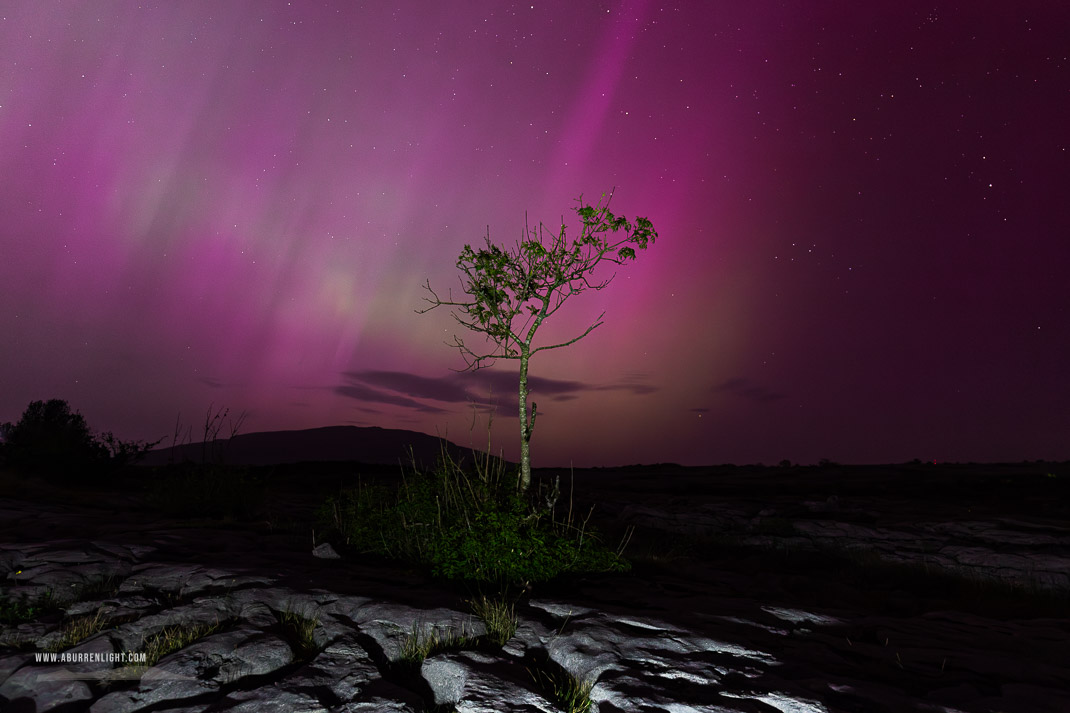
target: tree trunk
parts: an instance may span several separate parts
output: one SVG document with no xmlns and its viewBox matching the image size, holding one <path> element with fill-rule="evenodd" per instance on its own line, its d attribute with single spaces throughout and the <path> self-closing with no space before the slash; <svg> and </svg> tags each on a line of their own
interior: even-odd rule
<svg viewBox="0 0 1070 713">
<path fill-rule="evenodd" d="M 529 444 L 534 423 L 534 412 L 530 423 L 528 419 L 527 398 L 528 394 L 527 383 L 529 351 L 526 347 L 522 346 L 520 352 L 519 401 L 519 416 L 521 436 L 521 468 L 519 484 L 521 492 L 527 492 L 530 485 L 531 476 L 530 455 Z"/>
</svg>

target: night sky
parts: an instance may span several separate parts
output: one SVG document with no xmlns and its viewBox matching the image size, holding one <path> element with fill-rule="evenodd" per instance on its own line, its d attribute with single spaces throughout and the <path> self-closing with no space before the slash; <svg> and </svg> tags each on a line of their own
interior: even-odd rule
<svg viewBox="0 0 1070 713">
<path fill-rule="evenodd" d="M 210 403 L 249 413 L 242 432 L 350 424 L 403 428 L 444 435 L 463 445 L 486 443 L 486 417 L 472 414 L 493 398 L 496 446 L 517 457 L 516 361 L 465 375 L 460 354 L 445 344 L 457 330 L 445 308 L 421 316 L 424 281 L 458 295 L 457 255 L 465 243 L 516 244 L 525 222 L 574 225 L 574 201 L 612 191 L 615 212 L 651 218 L 660 238 L 603 291 L 576 296 L 542 330 L 536 344 L 577 335 L 605 309 L 605 323 L 577 345 L 533 357 L 530 382 L 540 415 L 531 445 L 534 466 L 812 462 L 993 461 L 1070 458 L 1070 9 L 1066 2 L 644 2 L 329 2 L 257 0 L 134 2 L 0 1 L 0 421 L 15 421 L 32 399 L 65 398 L 95 428 L 128 439 L 169 438 L 177 415 L 197 430 Z"/>
</svg>

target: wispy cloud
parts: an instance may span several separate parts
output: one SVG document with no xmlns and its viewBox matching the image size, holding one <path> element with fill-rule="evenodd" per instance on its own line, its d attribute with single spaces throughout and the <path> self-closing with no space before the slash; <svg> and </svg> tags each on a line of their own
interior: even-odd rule
<svg viewBox="0 0 1070 713">
<path fill-rule="evenodd" d="M 383 370 L 356 371 L 342 373 L 346 383 L 333 388 L 335 393 L 368 403 L 384 403 L 402 406 L 429 413 L 442 413 L 443 409 L 422 402 L 427 400 L 459 405 L 466 404 L 484 408 L 489 399 L 497 412 L 504 415 L 515 415 L 517 410 L 517 374 L 490 369 L 457 373 L 434 378 L 403 372 Z M 533 396 L 562 402 L 576 399 L 585 392 L 620 390 L 639 395 L 651 394 L 658 389 L 648 383 L 648 375 L 641 373 L 630 373 L 617 383 L 590 384 L 579 381 L 554 379 L 529 375 L 528 386 Z"/>
<path fill-rule="evenodd" d="M 380 370 L 369 370 L 354 372 L 347 372 L 343 374 L 349 381 L 375 385 L 373 386 L 404 394 L 414 398 L 427 398 L 439 401 L 452 402 L 464 402 L 470 397 L 462 381 L 447 378 L 431 378 L 403 372 Z"/>
<path fill-rule="evenodd" d="M 426 413 L 446 413 L 443 409 L 422 403 L 413 399 L 395 393 L 391 393 L 361 383 L 351 382 L 352 383 L 337 386 L 333 389 L 335 393 L 365 403 L 375 403 L 390 404 L 409 408 Z"/>
<path fill-rule="evenodd" d="M 646 395 L 656 392 L 659 388 L 649 383 L 650 379 L 650 375 L 645 372 L 630 372 L 625 374 L 619 382 L 591 387 L 591 390 L 603 391 L 616 390 L 623 390 L 628 391 L 635 395 Z"/>
<path fill-rule="evenodd" d="M 732 377 L 712 387 L 713 392 L 733 394 L 760 403 L 767 403 L 783 399 L 785 395 L 771 390 L 746 378 L 740 377 Z"/>
</svg>

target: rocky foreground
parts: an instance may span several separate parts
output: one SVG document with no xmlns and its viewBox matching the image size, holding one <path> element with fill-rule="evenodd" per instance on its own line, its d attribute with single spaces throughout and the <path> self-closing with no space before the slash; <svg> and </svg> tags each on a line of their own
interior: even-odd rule
<svg viewBox="0 0 1070 713">
<path fill-rule="evenodd" d="M 957 484 L 954 508 L 929 473 L 920 485 L 882 490 L 875 476 L 861 489 L 845 474 L 777 474 L 775 479 L 746 474 L 712 483 L 709 473 L 637 471 L 577 473 L 577 499 L 596 498 L 606 527 L 637 525 L 632 574 L 591 577 L 531 589 L 517 600 L 518 631 L 502 646 L 490 642 L 469 604 L 479 593 L 429 579 L 412 570 L 348 555 L 343 546 L 314 548 L 312 531 L 276 520 L 234 524 L 164 520 L 135 494 L 50 502 L 13 495 L 0 499 L 0 570 L 4 602 L 52 600 L 52 607 L 33 620 L 3 625 L 0 649 L 0 709 L 7 711 L 563 711 L 571 682 L 593 682 L 591 711 L 728 711 L 800 713 L 855 711 L 1065 712 L 1070 706 L 1070 535 L 1060 490 L 998 489 L 999 474 L 970 491 Z M 962 592 L 926 591 L 925 579 L 892 587 L 885 571 L 867 586 L 865 568 L 849 576 L 823 564 L 828 545 L 861 548 L 938 570 L 967 570 L 990 581 L 995 602 L 957 601 Z M 200 635 L 149 667 L 124 666 L 113 659 L 181 630 Z M 297 481 L 276 493 L 292 513 L 307 515 L 315 500 L 305 483 Z M 421 661 L 406 660 L 411 641 L 456 640 Z M 89 636 L 67 646 L 73 625 L 89 621 Z M 295 633 L 293 622 L 311 622 L 307 638 Z M 816 552 L 803 560 L 783 555 L 783 550 Z M 935 577 L 931 588 L 947 587 L 947 580 Z"/>
</svg>

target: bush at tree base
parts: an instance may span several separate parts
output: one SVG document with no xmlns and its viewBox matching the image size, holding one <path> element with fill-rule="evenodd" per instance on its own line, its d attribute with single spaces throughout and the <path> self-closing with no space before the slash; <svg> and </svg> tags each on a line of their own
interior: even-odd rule
<svg viewBox="0 0 1070 713">
<path fill-rule="evenodd" d="M 336 531 L 343 539 L 343 543 L 360 551 L 425 565 L 432 575 L 449 579 L 512 584 L 547 581 L 568 573 L 624 571 L 630 567 L 626 560 L 603 544 L 596 532 L 556 519 L 551 511 L 517 489 L 517 475 L 508 477 L 488 477 L 463 473 L 453 463 L 441 462 L 434 472 L 409 476 L 393 493 L 383 485 L 346 490 L 327 501 L 318 513 L 320 525 Z"/>
</svg>

